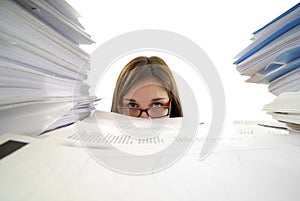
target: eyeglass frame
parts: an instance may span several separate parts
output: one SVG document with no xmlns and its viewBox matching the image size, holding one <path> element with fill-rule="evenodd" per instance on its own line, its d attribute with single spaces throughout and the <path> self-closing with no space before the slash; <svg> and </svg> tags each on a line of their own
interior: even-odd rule
<svg viewBox="0 0 300 201">
<path fill-rule="evenodd" d="M 171 101 L 168 101 L 168 106 L 160 106 L 160 108 L 166 108 L 168 111 L 166 115 L 158 117 L 153 117 L 149 115 L 148 110 L 150 109 L 157 108 L 155 107 L 150 107 L 146 109 L 131 108 L 127 107 L 119 107 L 118 105 L 119 112 L 122 109 L 135 110 L 139 110 L 140 112 L 138 116 L 131 116 L 134 117 L 141 117 L 142 113 L 145 112 L 147 112 L 145 113 L 149 116 L 147 117 L 156 118 L 160 118 L 165 117 L 170 115 L 171 105 Z"/>
</svg>

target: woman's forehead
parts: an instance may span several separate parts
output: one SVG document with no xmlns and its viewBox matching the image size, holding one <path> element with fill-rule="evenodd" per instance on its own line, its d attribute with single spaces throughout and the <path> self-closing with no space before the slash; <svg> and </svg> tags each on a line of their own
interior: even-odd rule
<svg viewBox="0 0 300 201">
<path fill-rule="evenodd" d="M 133 84 L 132 88 L 133 87 L 138 86 L 136 87 L 150 85 L 152 84 L 155 85 L 162 85 L 161 80 L 160 82 L 157 78 L 153 77 L 149 77 L 149 78 L 142 79 Z"/>
<path fill-rule="evenodd" d="M 123 98 L 124 99 L 146 100 L 150 100 L 158 98 L 168 99 L 169 97 L 167 89 L 159 83 L 155 82 L 144 82 L 134 86 L 127 92 Z"/>
</svg>

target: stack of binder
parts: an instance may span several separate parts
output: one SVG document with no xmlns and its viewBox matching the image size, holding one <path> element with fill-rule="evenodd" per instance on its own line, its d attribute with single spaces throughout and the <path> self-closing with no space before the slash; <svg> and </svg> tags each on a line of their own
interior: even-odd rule
<svg viewBox="0 0 300 201">
<path fill-rule="evenodd" d="M 253 42 L 236 56 L 236 60 L 234 63 L 241 75 L 250 76 L 246 81 L 247 82 L 262 84 L 267 84 L 270 92 L 275 95 L 278 96 L 274 102 L 265 106 L 264 109 L 276 119 L 286 123 L 294 128 L 298 129 L 300 124 L 300 118 L 299 105 L 295 104 L 295 100 L 299 100 L 300 80 L 300 3 L 297 4 L 264 26 L 253 33 Z M 290 108 L 284 107 L 288 105 L 294 105 Z"/>
<path fill-rule="evenodd" d="M 89 62 L 90 56 L 79 47 L 79 44 L 89 44 L 93 43 L 89 35 L 84 31 L 83 27 L 77 19 L 79 15 L 68 3 L 62 0 L 0 0 L 0 72 L 0 122 L 1 126 L 0 131 L 0 135 L 4 133 L 11 132 L 24 134 L 35 135 L 67 125 L 71 124 L 88 116 L 94 109 L 94 105 L 96 101 L 95 97 L 90 97 L 88 91 L 89 87 L 86 83 L 88 73 L 90 65 Z"/>
</svg>

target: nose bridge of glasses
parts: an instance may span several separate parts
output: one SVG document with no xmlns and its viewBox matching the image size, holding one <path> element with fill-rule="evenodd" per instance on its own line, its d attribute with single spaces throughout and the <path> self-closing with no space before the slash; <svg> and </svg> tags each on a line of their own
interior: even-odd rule
<svg viewBox="0 0 300 201">
<path fill-rule="evenodd" d="M 138 117 L 151 117 L 150 116 L 148 112 L 149 108 L 147 109 L 139 109 L 140 111 L 140 113 Z M 145 113 L 145 116 L 144 115 Z"/>
</svg>

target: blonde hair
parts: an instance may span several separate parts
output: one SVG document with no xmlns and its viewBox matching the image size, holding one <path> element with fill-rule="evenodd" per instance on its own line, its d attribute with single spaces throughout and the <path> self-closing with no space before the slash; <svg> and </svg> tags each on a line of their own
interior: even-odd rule
<svg viewBox="0 0 300 201">
<path fill-rule="evenodd" d="M 112 103 L 111 112 L 120 113 L 118 107 L 126 94 L 131 88 L 134 84 L 142 80 L 149 78 L 153 78 L 159 81 L 162 85 L 168 92 L 169 97 L 171 102 L 171 106 L 170 117 L 182 117 L 183 115 L 181 104 L 178 91 L 175 80 L 173 76 L 171 71 L 166 63 L 160 58 L 156 56 L 147 57 L 143 56 L 135 58 L 128 63 L 122 70 L 117 80 L 114 92 Z"/>
</svg>

